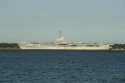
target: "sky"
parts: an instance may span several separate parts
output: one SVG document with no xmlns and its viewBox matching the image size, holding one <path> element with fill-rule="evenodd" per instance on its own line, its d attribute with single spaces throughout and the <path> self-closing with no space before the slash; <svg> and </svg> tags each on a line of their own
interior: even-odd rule
<svg viewBox="0 0 125 83">
<path fill-rule="evenodd" d="M 53 42 L 57 39 L 59 38 L 59 30 L 62 30 L 61 35 L 66 38 L 69 42 L 74 42 L 93 43 L 91 42 L 100 43 L 114 43 L 125 44 L 125 0 L 0 0 L 0 43 L 11 43 L 30 42 L 36 42 L 34 41 L 41 42 Z"/>
</svg>

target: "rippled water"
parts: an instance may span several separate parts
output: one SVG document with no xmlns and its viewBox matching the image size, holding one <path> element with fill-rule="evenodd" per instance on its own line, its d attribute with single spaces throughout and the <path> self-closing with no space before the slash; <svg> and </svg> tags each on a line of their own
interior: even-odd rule
<svg viewBox="0 0 125 83">
<path fill-rule="evenodd" d="M 70 50 L 72 51 L 60 50 L 0 50 L 0 82 L 3 83 L 125 83 L 125 51 L 76 51 Z"/>
</svg>

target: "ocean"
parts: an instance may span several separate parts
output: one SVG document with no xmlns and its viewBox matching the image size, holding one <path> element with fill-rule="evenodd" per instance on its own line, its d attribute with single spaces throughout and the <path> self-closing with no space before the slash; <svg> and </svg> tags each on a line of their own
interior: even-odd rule
<svg viewBox="0 0 125 83">
<path fill-rule="evenodd" d="M 112 50 L 104 51 L 96 51 L 78 50 L 0 50 L 0 83 L 125 83 L 125 51 L 110 51 Z"/>
</svg>

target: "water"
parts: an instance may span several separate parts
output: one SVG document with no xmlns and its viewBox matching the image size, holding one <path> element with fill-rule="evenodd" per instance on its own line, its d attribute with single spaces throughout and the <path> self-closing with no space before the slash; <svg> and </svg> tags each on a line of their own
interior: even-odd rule
<svg viewBox="0 0 125 83">
<path fill-rule="evenodd" d="M 0 50 L 0 83 L 125 83 L 125 51 L 78 51 L 68 50 L 70 51 L 62 50 Z"/>
</svg>

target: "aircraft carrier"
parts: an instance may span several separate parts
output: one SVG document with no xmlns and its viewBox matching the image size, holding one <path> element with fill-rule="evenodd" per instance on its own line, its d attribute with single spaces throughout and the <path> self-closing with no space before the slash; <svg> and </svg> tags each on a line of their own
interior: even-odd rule
<svg viewBox="0 0 125 83">
<path fill-rule="evenodd" d="M 18 44 L 21 49 L 36 49 L 51 50 L 109 50 L 113 44 L 101 43 L 102 44 L 92 43 L 86 43 L 78 42 L 72 43 L 68 42 L 65 38 L 61 36 L 61 32 L 60 30 L 60 35 L 59 39 L 55 40 L 55 42 L 53 43 L 49 43 L 43 42 L 39 43 L 35 42 L 32 43 L 28 42 L 22 42 Z"/>
</svg>

